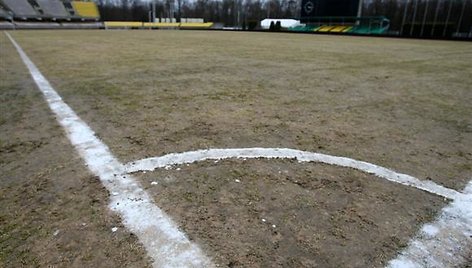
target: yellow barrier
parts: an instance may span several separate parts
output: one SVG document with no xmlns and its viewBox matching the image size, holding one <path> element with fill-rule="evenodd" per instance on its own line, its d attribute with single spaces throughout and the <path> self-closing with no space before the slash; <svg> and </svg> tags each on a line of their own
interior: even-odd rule
<svg viewBox="0 0 472 268">
<path fill-rule="evenodd" d="M 122 21 L 121 21 L 106 21 L 105 23 L 104 21 L 105 27 L 115 27 L 126 28 L 139 27 L 143 27 L 143 23 L 141 22 Z"/>
<path fill-rule="evenodd" d="M 110 28 L 142 28 L 140 27 L 149 28 L 209 28 L 214 25 L 210 22 L 206 23 L 171 23 L 147 22 L 141 23 L 143 22 L 127 21 L 107 21 L 105 22 L 104 23 L 105 27 Z"/>
<path fill-rule="evenodd" d="M 180 26 L 182 28 L 209 28 L 213 26 L 213 23 L 211 22 L 207 22 L 209 23 L 181 23 Z"/>
<path fill-rule="evenodd" d="M 89 18 L 99 18 L 100 16 L 97 6 L 94 2 L 93 2 L 92 2 L 72 1 L 72 5 L 77 14 L 82 17 Z"/>
</svg>

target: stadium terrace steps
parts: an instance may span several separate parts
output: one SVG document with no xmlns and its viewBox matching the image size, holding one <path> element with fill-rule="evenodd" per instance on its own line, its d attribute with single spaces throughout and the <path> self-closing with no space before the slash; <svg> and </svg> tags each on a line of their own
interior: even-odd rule
<svg viewBox="0 0 472 268">
<path fill-rule="evenodd" d="M 4 21 L 0 21 L 0 29 L 4 30 L 8 30 L 15 29 L 14 25 L 12 23 Z"/>
<path fill-rule="evenodd" d="M 98 21 L 100 17 L 100 14 L 97 6 L 95 2 L 91 2 L 62 0 L 0 0 L 0 7 L 4 12 L 0 12 L 0 19 L 8 19 L 15 18 L 19 20 L 40 21 L 44 20 L 49 21 L 47 20 L 88 21 Z M 11 14 L 7 12 L 7 10 L 11 11 Z"/>
<path fill-rule="evenodd" d="M 63 3 L 58 0 L 36 0 L 36 1 L 44 12 L 44 15 L 59 18 L 65 18 L 70 17 L 70 15 L 66 10 L 63 4 Z"/>
<path fill-rule="evenodd" d="M 15 14 L 15 17 L 30 18 L 37 18 L 42 17 L 37 12 L 29 3 L 27 0 L 1 0 L 3 4 Z"/>
<path fill-rule="evenodd" d="M 5 10 L 0 6 L 0 20 L 11 20 L 12 17 L 11 14 L 7 13 L 9 12 Z"/>
</svg>

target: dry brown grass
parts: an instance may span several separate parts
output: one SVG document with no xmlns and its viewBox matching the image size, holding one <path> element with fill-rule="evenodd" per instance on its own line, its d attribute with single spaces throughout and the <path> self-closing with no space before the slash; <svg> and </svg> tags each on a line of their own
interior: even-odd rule
<svg viewBox="0 0 472 268">
<path fill-rule="evenodd" d="M 371 162 L 460 190 L 472 177 L 472 75 L 472 47 L 470 43 L 372 38 L 260 33 L 185 31 L 23 31 L 11 33 L 67 102 L 97 133 L 123 161 L 127 161 L 174 152 L 213 147 L 286 147 L 350 157 Z M 385 188 L 396 194 L 391 185 L 385 182 Z M 424 206 L 418 194 L 414 199 Z M 30 79 L 23 76 L 14 79 Z M 377 258 L 384 261 L 386 256 Z"/>
<path fill-rule="evenodd" d="M 352 157 L 372 162 L 422 178 L 428 178 L 459 190 L 471 176 L 472 144 L 472 75 L 472 47 L 470 43 L 372 38 L 260 33 L 239 33 L 192 31 L 43 31 L 37 32 L 21 31 L 12 34 L 68 102 L 98 133 L 121 159 L 129 160 L 171 152 L 212 147 L 247 147 L 251 146 L 288 147 Z"/>
</svg>

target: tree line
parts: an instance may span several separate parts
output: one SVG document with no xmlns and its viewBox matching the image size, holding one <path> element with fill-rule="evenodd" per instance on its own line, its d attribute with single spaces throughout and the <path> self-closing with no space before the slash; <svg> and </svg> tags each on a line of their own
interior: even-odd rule
<svg viewBox="0 0 472 268">
<path fill-rule="evenodd" d="M 300 14 L 301 0 L 154 0 L 156 13 L 156 17 L 165 18 L 176 18 L 178 22 L 180 18 L 202 18 L 206 21 L 220 23 L 230 27 L 247 25 L 248 22 L 259 21 L 266 18 L 285 19 L 293 18 L 298 19 Z M 364 0 L 362 16 L 384 16 L 390 19 L 391 31 L 400 31 L 405 24 L 438 23 L 436 24 L 447 23 L 463 32 L 470 32 L 472 25 L 472 1 L 468 0 Z M 150 21 L 151 0 L 146 1 L 140 0 L 96 0 L 103 20 L 112 21 L 116 20 L 135 21 Z"/>
</svg>

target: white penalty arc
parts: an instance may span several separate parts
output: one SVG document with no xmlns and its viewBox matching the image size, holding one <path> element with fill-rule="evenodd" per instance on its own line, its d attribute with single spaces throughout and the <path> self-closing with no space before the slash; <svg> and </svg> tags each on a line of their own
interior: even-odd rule
<svg viewBox="0 0 472 268">
<path fill-rule="evenodd" d="M 150 171 L 175 165 L 188 164 L 208 160 L 221 160 L 235 158 L 295 159 L 301 162 L 316 162 L 356 169 L 385 179 L 394 182 L 409 186 L 453 200 L 453 202 L 444 208 L 436 220 L 423 226 L 418 234 L 410 241 L 408 246 L 394 259 L 387 264 L 387 268 L 448 267 L 452 267 L 469 261 L 471 257 L 467 256 L 472 250 L 472 180 L 462 193 L 442 186 L 430 181 L 423 181 L 409 175 L 398 173 L 392 170 L 366 162 L 348 158 L 284 148 L 238 148 L 236 149 L 211 149 L 169 154 L 163 156 L 144 159 L 126 164 L 125 171 L 129 173 L 144 171 Z"/>
<path fill-rule="evenodd" d="M 437 184 L 431 181 L 420 180 L 412 176 L 396 172 L 392 170 L 370 163 L 349 158 L 285 148 L 235 148 L 233 149 L 210 149 L 168 154 L 163 156 L 148 158 L 131 162 L 125 165 L 125 171 L 131 173 L 141 171 L 150 171 L 168 166 L 186 164 L 208 160 L 219 160 L 235 158 L 265 158 L 272 159 L 276 158 L 285 159 L 295 159 L 301 162 L 316 162 L 356 169 L 393 182 L 409 186 L 440 196 L 453 200 L 463 194 L 456 191 Z"/>
</svg>

